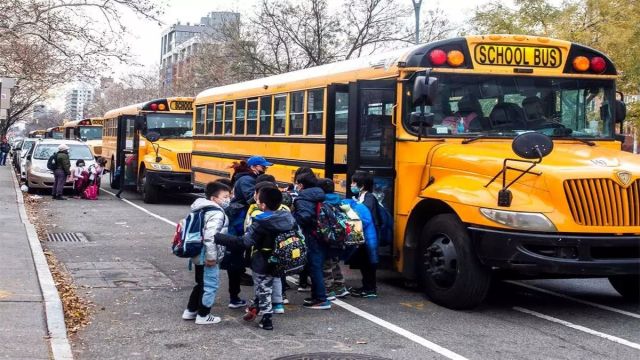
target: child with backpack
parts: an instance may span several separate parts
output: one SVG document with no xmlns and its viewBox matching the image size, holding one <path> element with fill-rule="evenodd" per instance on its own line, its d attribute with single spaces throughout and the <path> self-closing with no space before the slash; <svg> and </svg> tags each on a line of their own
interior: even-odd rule
<svg viewBox="0 0 640 360">
<path fill-rule="evenodd" d="M 192 214 L 202 215 L 201 228 L 194 231 L 200 231 L 203 247 L 200 253 L 190 258 L 195 267 L 195 278 L 196 284 L 191 293 L 187 306 L 182 315 L 183 320 L 195 320 L 195 324 L 202 325 L 214 324 L 221 321 L 220 317 L 213 316 L 210 312 L 214 302 L 219 283 L 219 265 L 225 254 L 225 247 L 214 243 L 214 239 L 228 231 L 229 221 L 224 210 L 229 206 L 231 198 L 231 189 L 224 184 L 217 182 L 212 182 L 206 185 L 205 192 L 206 198 L 198 198 L 191 206 Z M 183 232 L 192 229 L 186 221 Z M 188 219 L 195 219 L 191 215 Z"/>
<path fill-rule="evenodd" d="M 255 298 L 244 317 L 245 321 L 252 321 L 258 315 L 263 315 L 258 326 L 265 330 L 273 330 L 272 316 L 273 312 L 273 303 L 281 303 L 282 300 L 278 294 L 273 291 L 274 280 L 283 274 L 282 266 L 296 264 L 295 268 L 301 268 L 303 264 L 294 261 L 302 259 L 306 256 L 305 248 L 297 247 L 304 244 L 303 240 L 297 236 L 297 225 L 290 212 L 279 210 L 282 199 L 282 194 L 278 189 L 267 186 L 259 189 L 257 205 L 263 213 L 256 216 L 244 235 L 240 237 L 228 235 L 216 236 L 215 243 L 230 247 L 252 248 L 251 265 L 255 287 Z M 279 247 L 286 244 L 287 249 L 291 251 L 287 260 L 280 256 L 285 247 Z M 294 267 L 290 267 L 285 270 L 294 270 Z M 297 246 L 291 249 L 289 245 Z M 289 264 L 284 261 L 289 260 Z"/>
<path fill-rule="evenodd" d="M 88 183 L 89 175 L 85 168 L 85 164 L 84 160 L 80 159 L 76 161 L 75 167 L 73 173 L 73 180 L 74 198 L 79 199 L 82 195 Z"/>
</svg>

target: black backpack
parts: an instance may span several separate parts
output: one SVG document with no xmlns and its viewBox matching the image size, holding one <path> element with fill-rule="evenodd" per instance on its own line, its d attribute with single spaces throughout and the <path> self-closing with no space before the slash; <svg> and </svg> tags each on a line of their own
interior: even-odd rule
<svg viewBox="0 0 640 360">
<path fill-rule="evenodd" d="M 48 169 L 53 171 L 56 170 L 57 166 L 57 160 L 56 162 L 57 154 L 58 153 L 53 153 L 49 158 L 47 162 L 47 167 Z"/>
</svg>

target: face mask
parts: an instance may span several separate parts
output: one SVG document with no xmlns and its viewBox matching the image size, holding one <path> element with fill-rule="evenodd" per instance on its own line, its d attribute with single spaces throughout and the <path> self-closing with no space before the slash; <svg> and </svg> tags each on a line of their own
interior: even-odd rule
<svg viewBox="0 0 640 360">
<path fill-rule="evenodd" d="M 298 185 L 294 185 L 294 190 L 295 192 L 299 192 L 300 191 L 300 187 Z"/>
<path fill-rule="evenodd" d="M 356 195 L 360 192 L 360 190 L 356 185 L 352 185 L 350 189 L 353 194 Z"/>
<path fill-rule="evenodd" d="M 231 200 L 230 199 L 226 199 L 224 200 L 219 204 L 223 209 L 227 209 L 230 205 Z"/>
</svg>

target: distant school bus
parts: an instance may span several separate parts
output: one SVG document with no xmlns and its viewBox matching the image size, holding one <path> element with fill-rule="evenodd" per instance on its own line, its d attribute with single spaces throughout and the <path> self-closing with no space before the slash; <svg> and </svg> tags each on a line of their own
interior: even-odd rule
<svg viewBox="0 0 640 360">
<path fill-rule="evenodd" d="M 357 171 L 370 171 L 375 177 L 375 194 L 394 217 L 395 238 L 390 250 L 394 268 L 408 279 L 418 281 L 432 300 L 452 308 L 470 308 L 480 303 L 486 296 L 494 269 L 540 277 L 606 277 L 622 295 L 637 299 L 640 288 L 640 158 L 622 151 L 613 129 L 624 120 L 625 105 L 616 99 L 616 68 L 607 56 L 596 50 L 565 41 L 534 36 L 493 35 L 463 37 L 424 44 L 401 50 L 206 90 L 196 97 L 194 120 L 195 136 L 192 166 L 194 182 L 200 184 L 229 175 L 229 162 L 260 154 L 275 164 L 269 171 L 281 182 L 292 182 L 295 168 L 309 165 L 318 175 L 334 179 L 338 190 L 350 197 L 350 176 Z"/>
<path fill-rule="evenodd" d="M 102 149 L 102 136 L 104 119 L 100 118 L 89 118 L 81 120 L 71 121 L 63 123 L 64 133 L 64 137 L 67 139 L 75 139 L 85 141 L 91 149 L 94 156 L 100 156 Z"/>
<path fill-rule="evenodd" d="M 29 132 L 27 136 L 29 138 L 44 138 L 46 133 L 46 130 L 42 129 L 38 130 L 34 130 Z"/>
<path fill-rule="evenodd" d="M 64 139 L 64 129 L 62 126 L 47 128 L 44 136 L 45 138 L 60 139 Z"/>
<path fill-rule="evenodd" d="M 125 186 L 133 188 L 142 194 L 144 201 L 148 203 L 157 202 L 162 194 L 192 191 L 191 179 L 192 123 L 192 110 L 193 98 L 185 97 L 175 97 L 154 100 L 109 111 L 104 116 L 102 156 L 107 159 L 107 165 L 111 170 L 111 188 L 118 188 L 120 183 L 115 181 L 115 170 L 121 167 Z"/>
</svg>

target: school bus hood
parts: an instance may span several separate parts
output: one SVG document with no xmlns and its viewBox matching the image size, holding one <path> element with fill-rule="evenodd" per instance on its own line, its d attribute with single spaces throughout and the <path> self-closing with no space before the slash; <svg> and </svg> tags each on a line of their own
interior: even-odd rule
<svg viewBox="0 0 640 360">
<path fill-rule="evenodd" d="M 191 153 L 193 148 L 193 141 L 190 139 L 162 139 L 154 143 L 160 146 L 160 152 L 185 153 Z M 140 144 L 141 149 L 144 146 L 148 147 L 148 151 L 153 151 L 153 148 L 150 142 L 142 140 L 144 142 Z"/>
<path fill-rule="evenodd" d="M 630 178 L 631 182 L 640 179 L 640 157 L 635 155 L 598 144 L 594 146 L 571 141 L 563 142 L 555 141 L 554 150 L 531 170 L 540 175 L 528 174 L 518 180 L 518 184 L 545 190 L 551 190 L 549 186 L 562 186 L 562 182 L 567 179 L 595 179 L 608 178 L 620 183 L 620 172 L 630 173 L 623 179 Z M 520 159 L 512 150 L 510 141 L 499 141 L 495 142 L 479 141 L 471 144 L 444 144 L 435 148 L 431 163 L 433 169 L 449 170 L 450 172 L 482 175 L 487 177 L 487 181 L 501 171 L 505 158 Z M 509 166 L 520 169 L 525 169 L 530 165 L 526 163 L 508 162 Z M 507 175 L 508 181 L 516 178 L 521 172 L 508 170 Z M 501 175 L 496 181 L 501 182 Z"/>
</svg>

